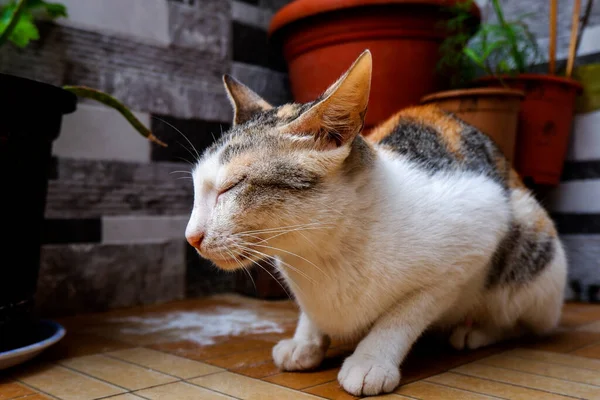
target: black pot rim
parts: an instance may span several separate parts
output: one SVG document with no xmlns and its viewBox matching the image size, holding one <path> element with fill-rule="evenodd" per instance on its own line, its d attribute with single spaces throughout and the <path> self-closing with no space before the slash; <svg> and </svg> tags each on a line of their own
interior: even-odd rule
<svg viewBox="0 0 600 400">
<path fill-rule="evenodd" d="M 63 114 L 68 114 L 75 111 L 77 102 L 77 98 L 74 94 L 54 85 L 30 79 L 8 74 L 0 73 L 0 91 L 4 104 L 9 104 L 9 110 L 28 110 L 34 112 L 39 112 L 39 110 L 49 110 Z"/>
</svg>

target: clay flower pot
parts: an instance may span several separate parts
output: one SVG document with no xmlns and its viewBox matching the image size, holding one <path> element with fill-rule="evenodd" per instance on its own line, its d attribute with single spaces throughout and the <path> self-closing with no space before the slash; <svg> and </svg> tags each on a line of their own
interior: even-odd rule
<svg viewBox="0 0 600 400">
<path fill-rule="evenodd" d="M 422 104 L 435 104 L 445 110 L 453 113 L 461 119 L 477 128 L 492 138 L 509 161 L 513 163 L 518 123 L 518 117 L 522 100 L 524 96 L 524 92 L 520 90 L 501 88 L 477 88 L 473 89 L 454 90 L 435 93 L 422 98 Z"/>
<path fill-rule="evenodd" d="M 515 76 L 505 76 L 501 77 L 503 83 L 510 88 L 522 90 L 525 94 L 519 115 L 519 123 L 515 156 L 515 168 L 522 177 L 532 179 L 535 184 L 542 185 L 555 185 L 559 183 L 566 154 L 574 116 L 577 96 L 582 90 L 582 86 L 575 80 L 563 77 L 539 74 L 520 74 Z M 482 84 L 488 86 L 498 86 L 500 80 L 496 77 L 485 77 L 477 81 Z"/>
<path fill-rule="evenodd" d="M 314 100 L 349 67 L 356 58 L 367 48 L 372 52 L 374 65 L 369 106 L 364 127 L 370 129 L 404 107 L 417 104 L 424 95 L 445 88 L 444 79 L 436 75 L 436 66 L 440 57 L 439 46 L 448 34 L 445 24 L 448 18 L 447 7 L 460 2 L 460 0 L 295 0 L 283 8 L 274 16 L 269 29 L 270 38 L 277 45 L 281 45 L 288 67 L 292 93 L 296 101 L 305 102 Z M 472 10 L 474 28 L 480 23 L 480 11 L 474 3 Z"/>
</svg>

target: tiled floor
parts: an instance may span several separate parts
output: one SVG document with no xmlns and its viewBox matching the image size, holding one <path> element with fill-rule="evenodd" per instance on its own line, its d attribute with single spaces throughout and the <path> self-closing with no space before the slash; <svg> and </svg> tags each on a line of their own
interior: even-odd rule
<svg viewBox="0 0 600 400">
<path fill-rule="evenodd" d="M 9 372 L 0 383 L 0 400 L 19 399 L 29 400 L 56 399 L 72 400 L 111 399 L 117 400 L 280 399 L 354 399 L 339 388 L 336 378 L 342 359 L 351 352 L 351 346 L 334 343 L 322 368 L 311 373 L 280 373 L 271 362 L 271 348 L 279 339 L 292 335 L 297 315 L 296 307 L 290 302 L 263 302 L 235 296 L 222 296 L 209 299 L 189 301 L 160 306 L 72 318 L 60 321 L 69 330 L 65 339 L 33 362 Z M 421 339 L 404 364 L 402 385 L 394 394 L 378 397 L 392 400 L 409 399 L 600 399 L 600 305 L 570 304 L 565 307 L 561 328 L 556 334 L 543 340 L 511 343 L 471 352 L 458 352 L 430 339 Z"/>
</svg>

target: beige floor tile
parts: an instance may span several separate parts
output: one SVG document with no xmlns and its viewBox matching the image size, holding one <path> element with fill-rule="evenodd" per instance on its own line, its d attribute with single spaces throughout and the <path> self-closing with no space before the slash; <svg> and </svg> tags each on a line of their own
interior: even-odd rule
<svg viewBox="0 0 600 400">
<path fill-rule="evenodd" d="M 577 328 L 578 332 L 579 331 L 591 332 L 600 333 L 600 321 L 597 321 L 592 323 L 583 325 Z"/>
<path fill-rule="evenodd" d="M 281 370 L 276 366 L 272 360 L 267 360 L 261 363 L 257 363 L 239 368 L 233 369 L 230 371 L 240 374 L 254 378 L 263 378 L 281 373 Z"/>
<path fill-rule="evenodd" d="M 583 357 L 595 359 L 600 359 L 600 344 L 596 344 L 594 345 L 588 346 L 577 350 L 572 352 L 571 354 Z"/>
<path fill-rule="evenodd" d="M 336 400 L 353 400 L 358 398 L 344 391 L 340 386 L 337 380 L 328 383 L 316 386 L 303 390 L 304 392 L 316 395 L 327 399 Z"/>
<path fill-rule="evenodd" d="M 101 355 L 92 355 L 61 361 L 61 364 L 65 366 L 130 390 L 137 390 L 176 381 L 176 378 L 135 365 Z"/>
<path fill-rule="evenodd" d="M 479 361 L 481 363 L 487 365 L 535 374 L 566 380 L 600 386 L 600 373 L 595 371 L 543 362 L 539 361 L 524 359 L 516 357 L 510 357 L 503 355 L 496 355 Z"/>
<path fill-rule="evenodd" d="M 134 348 L 108 353 L 107 355 L 152 369 L 163 373 L 186 379 L 197 377 L 223 371 L 223 369 L 207 364 L 200 362 L 145 348 Z"/>
<path fill-rule="evenodd" d="M 201 399 L 212 400 L 226 400 L 235 399 L 235 398 L 211 390 L 187 383 L 180 382 L 170 384 L 147 389 L 137 392 L 139 394 L 145 398 L 152 400 L 197 400 Z"/>
<path fill-rule="evenodd" d="M 16 398 L 34 394 L 35 392 L 28 388 L 22 385 L 15 382 L 9 382 L 5 383 L 0 383 L 0 400 L 8 400 Z"/>
<path fill-rule="evenodd" d="M 499 368 L 477 363 L 461 366 L 452 371 L 467 375 L 516 385 L 563 395 L 576 397 L 586 399 L 600 399 L 600 387 L 557 379 L 528 373 L 520 372 Z"/>
<path fill-rule="evenodd" d="M 596 343 L 600 343 L 600 333 L 580 331 L 570 331 L 566 332 L 558 332 L 550 336 L 543 338 L 539 338 L 534 341 L 523 346 L 527 348 L 560 353 L 568 353 Z"/>
<path fill-rule="evenodd" d="M 600 360 L 595 360 L 582 357 L 556 353 L 532 350 L 524 349 L 515 349 L 502 354 L 511 356 L 540 361 L 563 365 L 593 370 L 600 371 Z"/>
<path fill-rule="evenodd" d="M 41 359 L 48 361 L 56 361 L 62 359 L 79 357 L 87 355 L 96 354 L 124 349 L 132 347 L 131 345 L 111 339 L 101 337 L 96 335 L 86 334 L 79 334 L 68 332 L 66 336 L 62 340 L 42 354 Z"/>
<path fill-rule="evenodd" d="M 89 400 L 124 393 L 123 389 L 114 386 L 75 372 L 61 366 L 53 365 L 40 365 L 35 368 L 29 370 L 16 376 L 17 379 L 36 389 L 57 397 L 63 400 Z"/>
<path fill-rule="evenodd" d="M 267 348 L 237 353 L 217 358 L 204 360 L 205 362 L 216 366 L 228 369 L 232 369 L 248 367 L 252 367 L 252 366 L 261 364 L 272 359 L 272 348 Z"/>
<path fill-rule="evenodd" d="M 434 376 L 427 379 L 426 381 L 432 382 L 460 389 L 469 390 L 475 392 L 512 400 L 568 400 L 571 398 L 563 396 L 526 388 L 479 378 L 471 377 L 450 372 Z"/>
<path fill-rule="evenodd" d="M 445 386 L 423 381 L 418 381 L 401 387 L 395 391 L 395 393 L 423 400 L 446 399 L 477 400 L 486 400 L 495 399 L 493 397 L 482 394 L 475 393 L 459 389 L 452 388 Z"/>
<path fill-rule="evenodd" d="M 311 372 L 290 372 L 282 373 L 264 378 L 263 380 L 266 381 L 294 389 L 302 389 L 325 383 L 336 380 L 339 370 L 340 369 L 332 369 L 323 371 Z"/>
<path fill-rule="evenodd" d="M 130 393 L 125 394 L 119 395 L 112 397 L 107 398 L 104 400 L 144 400 L 143 398 Z"/>
<path fill-rule="evenodd" d="M 317 399 L 313 396 L 305 393 L 295 391 L 273 384 L 229 372 L 223 372 L 191 380 L 192 383 L 207 388 L 245 400 L 267 400 L 296 399 L 300 400 Z"/>
<path fill-rule="evenodd" d="M 217 343 L 210 345 L 200 345 L 196 343 L 188 341 L 183 341 L 157 344 L 148 347 L 161 351 L 166 352 L 183 357 L 195 360 L 202 360 L 227 356 L 236 353 L 273 347 L 273 343 L 268 342 L 260 339 L 255 339 L 243 337 L 229 337 L 216 339 Z"/>
</svg>

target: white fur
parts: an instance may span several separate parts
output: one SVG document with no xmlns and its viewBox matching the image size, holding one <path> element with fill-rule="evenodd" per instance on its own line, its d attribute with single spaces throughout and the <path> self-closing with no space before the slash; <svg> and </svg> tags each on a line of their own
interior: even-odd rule
<svg viewBox="0 0 600 400">
<path fill-rule="evenodd" d="M 556 326 L 562 306 L 566 272 L 566 261 L 560 242 L 556 241 L 557 250 L 550 266 L 530 283 L 521 287 L 501 286 L 491 290 L 485 288 L 487 269 L 493 252 L 509 228 L 511 205 L 504 196 L 502 188 L 488 178 L 468 173 L 455 172 L 430 176 L 407 161 L 383 149 L 377 149 L 376 165 L 361 178 L 342 185 L 333 177 L 327 182 L 322 199 L 302 209 L 299 221 L 335 226 L 335 228 L 291 233 L 276 238 L 264 252 L 281 260 L 280 269 L 303 311 L 294 338 L 282 342 L 273 349 L 274 362 L 284 370 L 298 370 L 314 368 L 322 361 L 331 337 L 362 339 L 353 355 L 344 362 L 338 378 L 345 390 L 356 395 L 372 395 L 392 391 L 400 381 L 399 366 L 417 338 L 428 328 L 454 329 L 449 339 L 454 346 L 475 348 L 523 333 L 516 324 L 534 333 L 544 333 Z M 187 233 L 216 230 L 221 238 L 232 228 L 228 216 L 239 211 L 233 201 L 224 200 L 221 206 L 215 205 L 211 184 L 217 185 L 223 167 L 214 161 L 216 154 L 194 171 L 195 203 Z M 528 221 L 540 206 L 525 192 L 516 190 L 513 200 L 515 217 L 521 221 Z M 478 320 L 478 329 L 470 328 L 462 323 L 468 317 Z"/>
</svg>

